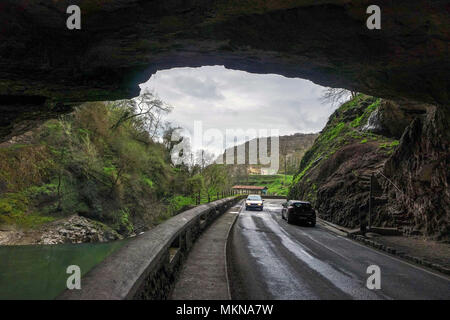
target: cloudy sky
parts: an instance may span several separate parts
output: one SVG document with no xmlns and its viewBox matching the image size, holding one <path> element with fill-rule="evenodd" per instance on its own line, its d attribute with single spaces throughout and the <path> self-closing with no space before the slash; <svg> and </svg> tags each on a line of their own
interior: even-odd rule
<svg viewBox="0 0 450 320">
<path fill-rule="evenodd" d="M 192 132 L 195 121 L 202 121 L 202 131 L 210 129 L 217 129 L 225 134 L 227 129 L 254 129 L 259 133 L 259 129 L 266 129 L 271 134 L 271 130 L 278 130 L 280 135 L 285 135 L 299 132 L 304 133 L 318 132 L 323 128 L 329 116 L 335 109 L 330 105 L 325 105 L 320 102 L 320 97 L 324 88 L 306 80 L 286 78 L 275 74 L 262 75 L 226 69 L 222 66 L 210 66 L 198 68 L 178 68 L 160 71 L 153 75 L 150 80 L 141 85 L 141 90 L 149 89 L 155 92 L 161 99 L 174 107 L 173 111 L 167 116 L 167 120 Z M 215 147 L 210 147 L 209 151 L 217 154 L 222 151 Z"/>
</svg>

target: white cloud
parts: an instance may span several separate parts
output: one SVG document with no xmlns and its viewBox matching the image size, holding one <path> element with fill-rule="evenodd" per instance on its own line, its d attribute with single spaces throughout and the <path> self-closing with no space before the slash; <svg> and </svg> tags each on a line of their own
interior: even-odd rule
<svg viewBox="0 0 450 320">
<path fill-rule="evenodd" d="M 203 131 L 212 128 L 218 129 L 225 134 L 226 129 L 278 129 L 281 135 L 292 134 L 297 132 L 308 133 L 320 131 L 324 126 L 329 116 L 336 109 L 329 105 L 325 105 L 320 102 L 320 97 L 324 88 L 306 80 L 295 78 L 287 78 L 279 75 L 271 74 L 262 75 L 226 69 L 222 66 L 209 66 L 197 68 L 178 68 L 160 71 L 153 75 L 150 80 L 141 85 L 141 90 L 149 89 L 155 91 L 162 100 L 172 105 L 174 109 L 166 120 L 189 130 L 193 129 L 194 121 L 203 121 Z M 217 154 L 224 150 L 208 150 Z"/>
</svg>

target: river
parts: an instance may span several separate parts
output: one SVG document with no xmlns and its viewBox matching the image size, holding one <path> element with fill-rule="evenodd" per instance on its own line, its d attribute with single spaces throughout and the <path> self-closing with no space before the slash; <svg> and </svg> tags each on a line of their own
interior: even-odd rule
<svg viewBox="0 0 450 320">
<path fill-rule="evenodd" d="M 76 265 L 80 267 L 82 276 L 112 253 L 125 244 L 127 240 L 104 243 L 64 244 L 54 245 L 35 245 L 13 246 L 0 246 L 0 299 L 55 299 L 66 287 L 67 278 L 71 275 L 66 273 L 66 270 L 69 265 Z"/>
</svg>

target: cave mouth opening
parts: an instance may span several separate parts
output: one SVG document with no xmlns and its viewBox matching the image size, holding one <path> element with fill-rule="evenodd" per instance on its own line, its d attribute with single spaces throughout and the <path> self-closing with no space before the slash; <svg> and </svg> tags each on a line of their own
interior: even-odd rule
<svg viewBox="0 0 450 320">
<path fill-rule="evenodd" d="M 327 88 L 299 78 L 289 78 L 276 74 L 259 74 L 226 68 L 222 65 L 192 67 L 184 67 L 159 70 L 152 75 L 149 80 L 139 85 L 141 95 L 149 92 L 174 108 L 166 115 L 165 120 L 173 126 L 183 128 L 183 136 L 189 136 L 194 152 L 204 149 L 215 158 L 234 145 L 239 145 L 253 139 L 275 136 L 286 136 L 298 134 L 315 134 L 323 129 L 329 117 L 336 108 L 337 104 L 322 99 Z M 201 134 L 201 139 L 195 136 Z"/>
</svg>

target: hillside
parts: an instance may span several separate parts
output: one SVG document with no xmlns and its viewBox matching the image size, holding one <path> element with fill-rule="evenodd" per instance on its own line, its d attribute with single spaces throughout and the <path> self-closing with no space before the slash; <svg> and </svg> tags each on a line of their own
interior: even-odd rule
<svg viewBox="0 0 450 320">
<path fill-rule="evenodd" d="M 445 219 L 448 203 L 446 199 L 437 197 L 440 186 L 426 183 L 434 176 L 438 179 L 446 174 L 444 168 L 436 164 L 441 163 L 444 158 L 434 151 L 413 166 L 413 162 L 419 159 L 413 155 L 419 146 L 430 146 L 430 140 L 435 144 L 446 143 L 446 139 L 431 139 L 433 135 L 442 131 L 427 129 L 426 134 L 420 137 L 423 141 L 412 143 L 411 136 L 423 131 L 424 123 L 429 120 L 434 127 L 443 125 L 445 118 L 438 118 L 436 112 L 423 105 L 416 106 L 415 110 L 404 108 L 393 102 L 360 94 L 354 99 L 342 105 L 330 116 L 329 120 L 312 147 L 306 152 L 294 177 L 288 197 L 312 201 L 322 218 L 347 227 L 359 227 L 359 213 L 367 214 L 369 205 L 370 177 L 374 174 L 372 225 L 400 227 L 407 234 L 422 234 L 438 239 L 448 239 L 448 227 Z M 435 164 L 430 167 L 430 162 Z"/>
<path fill-rule="evenodd" d="M 294 174 L 296 171 L 304 154 L 313 144 L 318 135 L 314 133 L 307 134 L 299 133 L 291 135 L 279 136 L 279 168 L 276 173 L 280 173 Z M 245 164 L 249 173 L 252 174 L 275 174 L 268 170 L 269 165 L 263 165 L 259 164 L 259 139 L 255 138 L 234 147 L 235 164 L 237 157 L 236 158 L 237 152 L 245 144 Z M 258 154 L 258 164 L 249 164 L 249 148 L 250 144 L 254 144 L 257 146 Z M 268 155 L 270 155 L 271 140 L 269 138 L 267 143 L 268 147 Z M 223 155 L 219 156 L 219 158 L 225 159 L 225 154 L 232 149 L 228 148 Z"/>
<path fill-rule="evenodd" d="M 271 195 L 287 195 L 289 190 L 290 184 L 291 186 L 293 175 L 285 175 L 279 174 L 277 175 L 249 175 L 241 180 L 237 181 L 236 184 L 243 185 L 265 186 L 268 188 L 267 193 Z"/>
<path fill-rule="evenodd" d="M 155 226 L 185 208 L 196 204 L 198 195 L 202 195 L 202 201 L 208 201 L 207 193 L 216 197 L 219 192 L 228 191 L 230 186 L 225 166 L 211 165 L 199 172 L 198 167 L 176 166 L 171 163 L 170 151 L 167 144 L 161 143 L 151 137 L 143 119 L 135 114 L 132 108 L 112 103 L 95 102 L 83 105 L 67 116 L 46 122 L 38 128 L 0 145 L 0 244 L 50 244 L 68 242 L 93 242 L 113 240 L 132 235 Z"/>
</svg>

